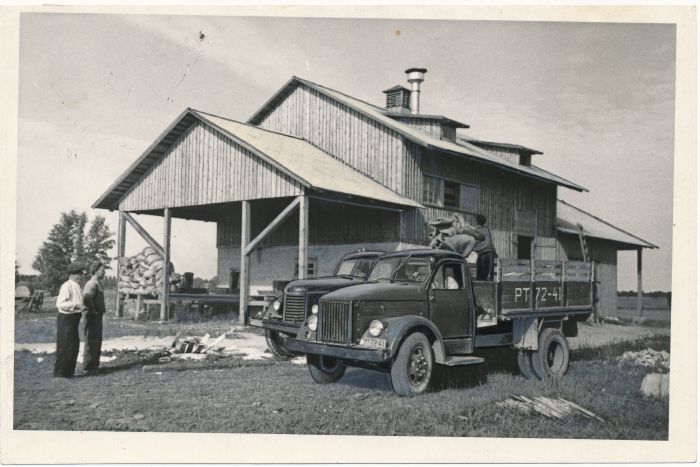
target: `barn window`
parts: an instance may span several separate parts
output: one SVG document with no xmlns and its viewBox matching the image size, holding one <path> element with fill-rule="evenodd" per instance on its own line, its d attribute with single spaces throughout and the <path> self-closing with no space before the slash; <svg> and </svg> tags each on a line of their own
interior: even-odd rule
<svg viewBox="0 0 700 467">
<path fill-rule="evenodd" d="M 465 211 L 471 213 L 479 213 L 480 201 L 480 187 L 476 185 L 472 185 L 462 184 L 460 188 L 460 208 Z"/>
<path fill-rule="evenodd" d="M 444 192 L 443 201 L 443 206 L 449 208 L 459 208 L 460 187 L 458 183 L 453 182 L 445 180 L 444 185 L 443 194 Z"/>
<path fill-rule="evenodd" d="M 476 185 L 462 184 L 455 181 L 438 178 L 430 176 L 423 176 L 423 202 L 424 204 L 460 210 L 471 213 L 478 213 L 480 205 L 480 187 Z"/>
<path fill-rule="evenodd" d="M 442 206 L 442 180 L 437 178 L 428 176 L 423 176 L 423 202 L 426 204 L 433 205 Z"/>
<path fill-rule="evenodd" d="M 317 271 L 317 258 L 312 258 L 308 258 L 307 271 L 307 277 L 316 277 Z M 294 273 L 294 277 L 297 278 L 299 277 L 298 261 L 298 257 L 296 257 L 295 260 Z"/>
</svg>

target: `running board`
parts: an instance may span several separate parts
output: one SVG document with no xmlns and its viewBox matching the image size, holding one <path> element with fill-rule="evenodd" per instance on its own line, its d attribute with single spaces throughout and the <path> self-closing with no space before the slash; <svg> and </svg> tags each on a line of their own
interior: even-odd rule
<svg viewBox="0 0 700 467">
<path fill-rule="evenodd" d="M 447 358 L 444 365 L 451 367 L 456 366 L 463 366 L 480 364 L 484 362 L 483 358 L 472 356 L 453 356 Z"/>
</svg>

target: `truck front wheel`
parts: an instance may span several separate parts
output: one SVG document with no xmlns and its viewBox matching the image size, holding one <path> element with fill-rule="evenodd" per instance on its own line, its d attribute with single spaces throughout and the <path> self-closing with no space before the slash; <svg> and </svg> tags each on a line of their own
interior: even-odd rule
<svg viewBox="0 0 700 467">
<path fill-rule="evenodd" d="M 538 345 L 538 350 L 532 353 L 532 367 L 537 378 L 541 380 L 552 377 L 559 377 L 564 375 L 568 369 L 569 365 L 569 347 L 566 338 L 559 329 L 545 328 L 540 335 Z"/>
<path fill-rule="evenodd" d="M 341 379 L 346 370 L 346 366 L 341 363 L 337 358 L 324 356 L 314 355 L 309 354 L 307 357 L 307 364 L 311 375 L 315 382 L 321 384 L 326 384 L 333 383 Z"/>
<path fill-rule="evenodd" d="M 285 343 L 286 339 L 283 335 L 276 331 L 265 329 L 265 336 L 268 347 L 270 351 L 277 359 L 282 360 L 287 360 L 295 356 L 285 348 Z"/>
<path fill-rule="evenodd" d="M 394 391 L 401 396 L 414 396 L 423 393 L 427 388 L 429 384 L 433 367 L 433 359 L 431 346 L 426 336 L 419 331 L 408 336 L 402 344 L 394 361 L 391 367 L 391 380 Z"/>
</svg>

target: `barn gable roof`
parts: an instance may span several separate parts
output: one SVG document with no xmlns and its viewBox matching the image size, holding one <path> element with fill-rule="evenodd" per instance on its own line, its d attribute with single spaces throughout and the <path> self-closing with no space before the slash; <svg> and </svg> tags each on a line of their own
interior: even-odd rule
<svg viewBox="0 0 700 467">
<path fill-rule="evenodd" d="M 578 224 L 582 225 L 586 236 L 612 241 L 623 244 L 637 247 L 658 249 L 658 246 L 644 240 L 596 216 L 570 204 L 562 200 L 557 200 L 557 230 L 563 233 L 578 235 L 579 231 Z"/>
<path fill-rule="evenodd" d="M 156 163 L 166 154 L 171 145 L 196 121 L 200 121 L 210 126 L 304 186 L 316 189 L 372 199 L 392 204 L 414 207 L 423 207 L 418 203 L 402 196 L 329 155 L 302 139 L 266 130 L 222 117 L 188 108 L 161 134 L 158 138 L 108 189 L 92 206 L 94 208 L 115 209 L 123 195 Z"/>
<path fill-rule="evenodd" d="M 299 86 L 305 86 L 318 92 L 356 111 L 397 132 L 410 141 L 423 147 L 444 153 L 491 165 L 516 174 L 563 186 L 578 191 L 588 191 L 586 188 L 538 168 L 516 164 L 494 155 L 466 141 L 460 141 L 459 144 L 444 140 L 437 139 L 387 115 L 384 109 L 325 86 L 294 76 L 257 111 L 249 118 L 248 123 L 257 125 L 288 95 Z"/>
</svg>

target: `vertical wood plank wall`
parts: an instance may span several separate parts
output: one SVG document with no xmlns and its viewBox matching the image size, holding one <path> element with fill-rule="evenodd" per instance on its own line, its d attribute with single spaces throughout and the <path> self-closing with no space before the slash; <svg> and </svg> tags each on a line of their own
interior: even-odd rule
<svg viewBox="0 0 700 467">
<path fill-rule="evenodd" d="M 600 283 L 598 286 L 599 308 L 601 316 L 605 316 L 615 312 L 617 308 L 617 251 L 614 244 L 597 239 L 588 237 L 587 242 L 590 256 L 592 260 L 597 262 L 597 267 L 596 271 L 597 279 Z M 578 236 L 570 234 L 561 234 L 559 237 L 559 253 L 558 260 L 578 260 L 582 259 L 581 249 Z"/>
<path fill-rule="evenodd" d="M 512 233 L 515 207 L 537 212 L 538 236 L 553 237 L 556 214 L 556 186 L 527 179 L 455 157 L 425 152 L 423 148 L 403 139 L 398 133 L 384 128 L 367 117 L 327 97 L 315 90 L 299 85 L 292 91 L 261 121 L 260 126 L 267 129 L 291 134 L 305 139 L 368 176 L 411 199 L 422 201 L 422 173 L 431 174 L 481 186 L 481 211 L 489 219 L 498 253 L 506 258 L 513 255 Z M 428 232 L 426 221 L 441 215 L 452 214 L 448 209 L 430 208 L 404 211 L 401 221 L 402 229 L 400 241 L 426 244 Z M 413 119 L 411 125 L 439 138 L 442 131 L 440 125 L 430 120 Z M 502 157 L 518 161 L 517 151 L 513 154 L 504 149 Z"/>
<path fill-rule="evenodd" d="M 407 154 L 402 135 L 381 125 L 368 117 L 333 100 L 315 90 L 299 85 L 262 120 L 259 127 L 288 134 L 303 138 L 367 176 L 399 193 L 410 197 L 415 192 L 414 187 L 406 185 L 405 172 L 410 169 L 419 170 L 418 166 L 406 167 Z"/>
<path fill-rule="evenodd" d="M 178 139 L 157 163 L 153 165 L 123 197 L 118 205 L 120 210 L 131 211 L 200 205 L 254 199 L 296 196 L 303 193 L 302 187 L 294 180 L 204 123 L 196 122 Z"/>
<path fill-rule="evenodd" d="M 499 257 L 515 257 L 514 245 L 512 241 L 511 232 L 515 231 L 515 209 L 524 209 L 536 212 L 537 222 L 537 236 L 554 239 L 555 235 L 557 185 L 524 178 L 480 164 L 430 152 L 429 157 L 423 157 L 421 167 L 423 173 L 469 184 L 478 185 L 481 189 L 480 212 L 486 216 L 494 237 L 494 241 Z M 426 221 L 438 217 L 448 217 L 455 212 L 461 213 L 468 222 L 475 222 L 475 216 L 452 209 L 430 207 L 414 215 L 408 223 L 407 241 L 417 242 L 427 237 L 428 231 Z"/>
<path fill-rule="evenodd" d="M 309 243 L 313 245 L 398 241 L 399 235 L 400 213 L 356 206 L 325 202 L 315 199 L 309 199 Z M 298 243 L 298 212 L 294 212 L 261 242 L 262 247 L 282 245 L 292 245 Z M 269 201 L 252 201 L 251 235 L 255 237 L 283 208 L 288 201 L 286 200 L 280 203 Z M 217 246 L 240 244 L 240 215 L 232 214 L 229 218 L 218 220 L 217 225 Z"/>
</svg>

